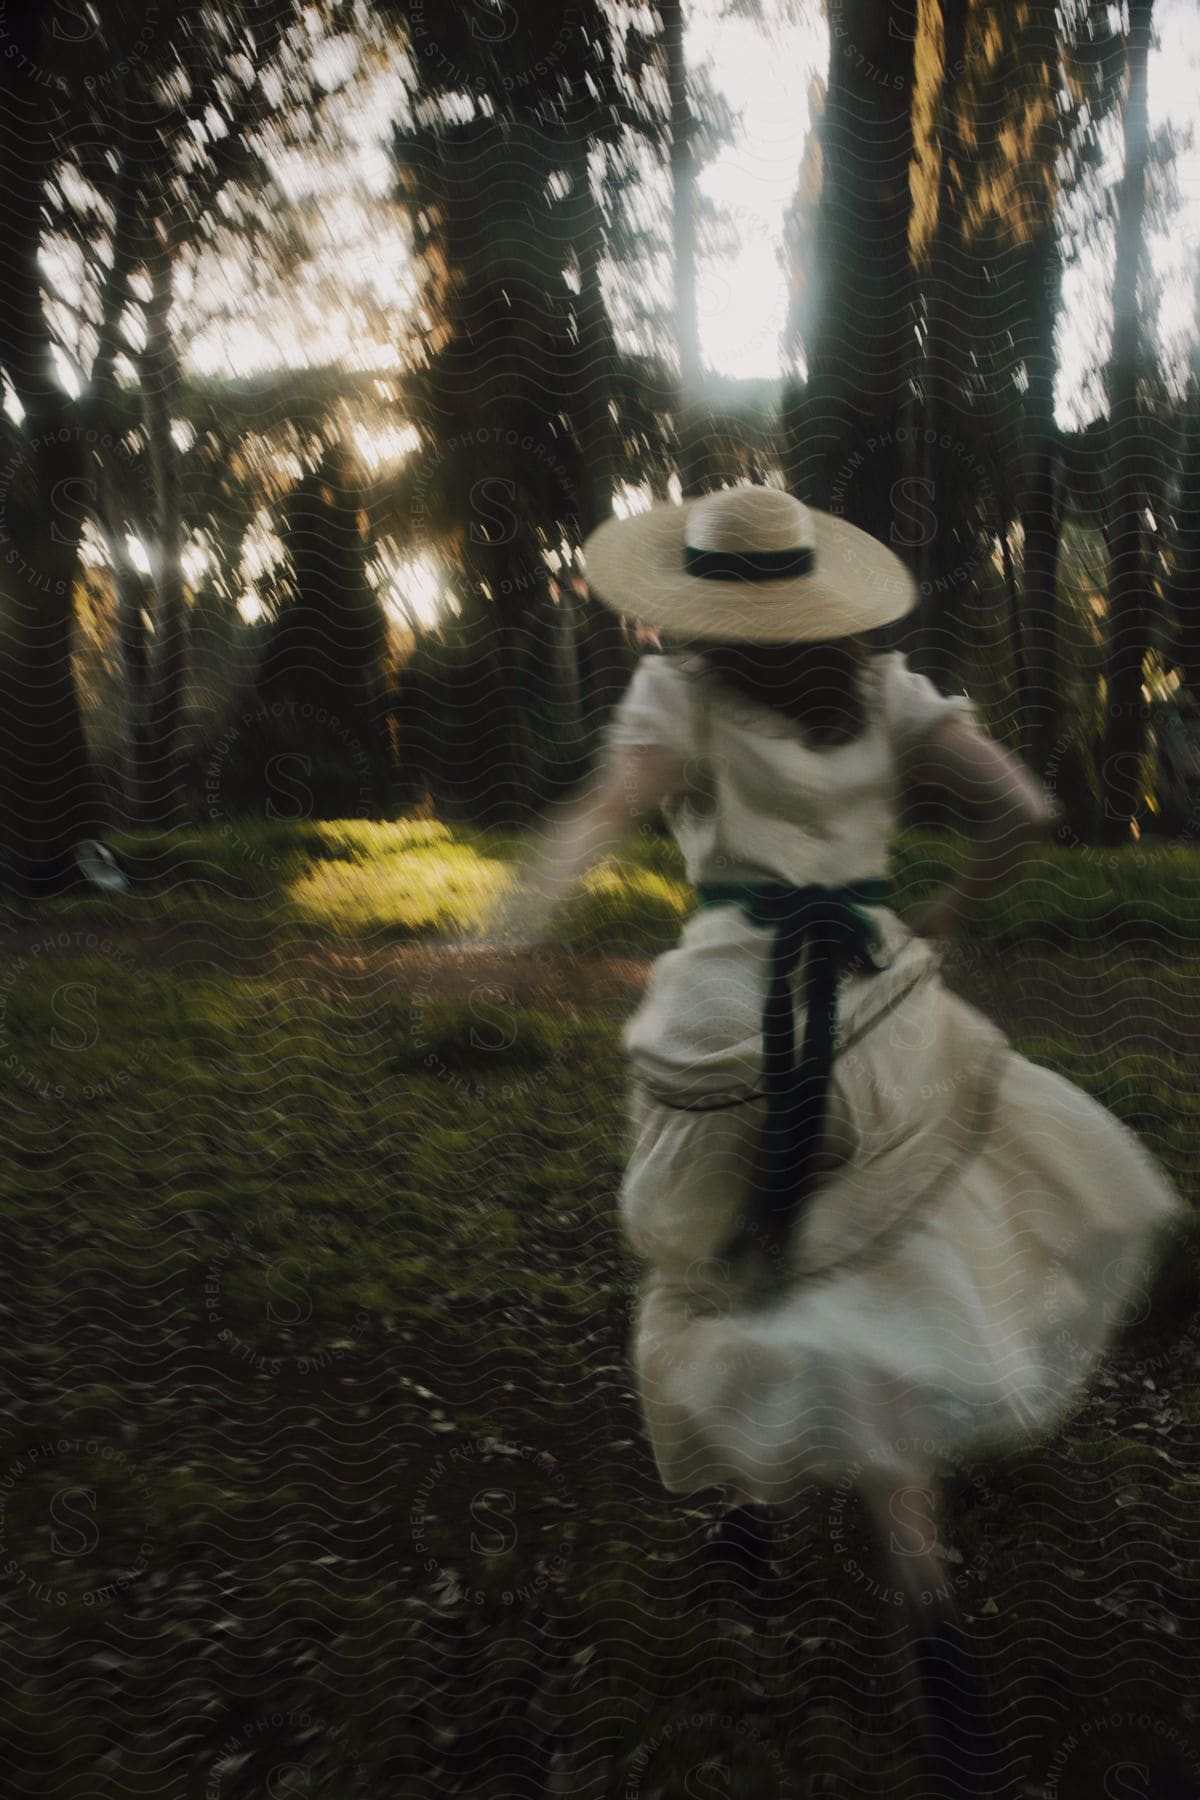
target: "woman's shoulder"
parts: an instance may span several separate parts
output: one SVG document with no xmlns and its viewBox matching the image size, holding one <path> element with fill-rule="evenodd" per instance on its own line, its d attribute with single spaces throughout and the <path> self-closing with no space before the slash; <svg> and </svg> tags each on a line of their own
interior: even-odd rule
<svg viewBox="0 0 1200 1800">
<path fill-rule="evenodd" d="M 702 660 L 689 653 L 664 651 L 643 654 L 626 689 L 626 697 L 633 703 L 640 700 L 662 704 L 676 710 L 686 704 L 689 697 L 705 673 Z"/>
<path fill-rule="evenodd" d="M 930 731 L 948 719 L 954 718 L 977 730 L 982 729 L 975 705 L 966 694 L 942 694 L 929 677 L 910 667 L 906 653 L 899 651 L 879 653 L 876 658 L 879 702 L 886 727 L 897 751 L 902 753 L 911 748 Z"/>
<path fill-rule="evenodd" d="M 664 743 L 680 750 L 690 750 L 692 734 L 692 688 L 696 671 L 689 666 L 690 659 L 680 653 L 651 652 L 643 654 L 615 711 L 608 727 L 608 740 L 615 745 Z"/>
<path fill-rule="evenodd" d="M 692 650 L 664 650 L 644 660 L 657 665 L 665 674 L 667 679 L 687 681 L 694 684 L 704 679 L 708 672 L 708 667 L 702 654 Z"/>
<path fill-rule="evenodd" d="M 722 723 L 764 738 L 799 740 L 797 724 L 777 709 L 721 680 L 702 654 L 694 650 L 664 650 L 643 654 L 610 724 L 609 737 L 615 744 L 665 743 L 689 754 Z M 876 651 L 869 656 L 862 670 L 863 694 L 869 716 L 880 723 L 897 754 L 904 754 L 941 721 L 955 717 L 977 730 L 982 730 L 975 706 L 966 694 L 943 695 L 927 676 L 911 668 L 902 651 Z"/>
</svg>

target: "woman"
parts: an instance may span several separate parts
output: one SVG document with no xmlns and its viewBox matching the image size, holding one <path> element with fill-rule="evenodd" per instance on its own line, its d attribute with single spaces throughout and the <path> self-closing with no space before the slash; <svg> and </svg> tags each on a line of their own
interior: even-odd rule
<svg viewBox="0 0 1200 1800">
<path fill-rule="evenodd" d="M 586 544 L 589 583 L 600 598 L 671 641 L 671 653 L 644 657 L 611 724 L 600 781 L 554 839 L 539 871 L 540 908 L 524 893 L 514 913 L 535 936 L 572 882 L 634 823 L 662 809 L 702 900 L 676 948 L 659 958 L 624 1040 L 632 1065 L 632 1140 L 619 1200 L 626 1236 L 648 1265 L 632 1342 L 639 1392 L 661 1479 L 673 1494 L 722 1485 L 743 1503 L 737 1522 L 752 1525 L 754 1503 L 788 1501 L 813 1482 L 855 1481 L 887 1542 L 947 1464 L 1047 1437 L 1078 1398 L 1123 1315 L 1158 1231 L 1183 1208 L 1138 1140 L 1072 1084 L 1018 1056 L 997 1027 L 942 986 L 936 945 L 1009 880 L 1050 817 L 1040 786 L 981 730 L 966 698 L 944 698 L 898 654 L 872 654 L 861 635 L 906 613 L 916 594 L 902 563 L 867 534 L 769 487 L 738 487 L 601 526 Z M 970 872 L 907 924 L 890 907 L 884 869 L 901 790 L 916 782 L 939 788 L 978 840 Z M 922 1533 L 894 1570 L 917 1606 L 927 1606 L 945 1574 Z"/>
</svg>

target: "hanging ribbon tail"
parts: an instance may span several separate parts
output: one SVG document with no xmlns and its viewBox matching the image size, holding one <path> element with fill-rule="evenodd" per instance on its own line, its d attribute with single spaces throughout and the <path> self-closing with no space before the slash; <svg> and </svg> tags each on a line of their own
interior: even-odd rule
<svg viewBox="0 0 1200 1800">
<path fill-rule="evenodd" d="M 779 884 L 705 884 L 699 890 L 702 905 L 739 904 L 755 924 L 776 928 L 770 974 L 763 1012 L 763 1083 L 767 1107 L 752 1179 L 749 1215 L 725 1250 L 730 1257 L 754 1242 L 774 1259 L 784 1248 L 801 1206 L 815 1185 L 818 1155 L 823 1141 L 836 1040 L 838 980 L 846 961 L 861 956 L 870 970 L 877 971 L 878 936 L 873 922 L 860 908 L 889 902 L 886 881 L 872 879 L 841 888 L 792 888 Z M 795 1059 L 792 977 L 807 944 L 805 979 L 806 1030 L 799 1064 Z"/>
<path fill-rule="evenodd" d="M 840 960 L 836 941 L 832 934 L 827 938 L 815 935 L 810 944 L 805 996 L 807 1023 L 804 1045 L 795 1083 L 794 1130 L 791 1147 L 796 1171 L 791 1194 L 784 1197 L 786 1209 L 793 1195 L 802 1196 L 812 1189 L 817 1158 L 823 1141 L 832 1071 L 836 1024 L 837 993 Z"/>
</svg>

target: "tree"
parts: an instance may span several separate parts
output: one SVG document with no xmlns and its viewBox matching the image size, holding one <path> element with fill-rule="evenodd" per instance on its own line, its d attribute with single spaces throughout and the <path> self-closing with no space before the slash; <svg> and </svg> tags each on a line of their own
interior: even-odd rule
<svg viewBox="0 0 1200 1800">
<path fill-rule="evenodd" d="M 362 471 L 350 450 L 340 446 L 325 453 L 316 471 L 299 482 L 286 504 L 283 539 L 290 566 L 290 597 L 279 612 L 265 650 L 258 678 L 258 693 L 265 706 L 281 701 L 297 722 L 295 741 L 327 742 L 332 763 L 340 760 L 346 773 L 342 786 L 357 785 L 360 812 L 368 789 L 378 812 L 387 798 L 389 753 L 385 722 L 384 665 L 389 635 L 382 605 L 369 580 L 369 515 Z M 356 752 L 358 765 L 353 784 L 349 776 Z"/>
<path fill-rule="evenodd" d="M 838 512 L 887 541 L 891 538 L 893 492 L 905 471 L 898 433 L 911 366 L 910 186 L 916 5 L 908 0 L 851 0 L 839 6 L 831 37 L 829 71 L 820 135 L 822 177 L 817 214 L 820 260 L 805 298 L 806 387 L 791 397 L 783 419 L 785 475 L 789 489 L 807 502 Z"/>
<path fill-rule="evenodd" d="M 1061 516 L 1058 443 L 1054 409 L 1056 362 L 1054 332 L 1061 300 L 1061 264 L 1052 222 L 1033 243 L 1028 262 L 1031 293 L 1025 311 L 1029 332 L 1024 346 L 1028 381 L 1024 410 L 1024 476 L 1019 500 L 1023 543 L 1024 609 L 1013 625 L 1023 636 L 1023 678 L 1017 690 L 1018 741 L 1036 770 L 1048 766 L 1058 734 L 1061 689 L 1057 668 L 1058 563 Z"/>
<path fill-rule="evenodd" d="M 1200 702 L 1200 370 L 1193 366 L 1182 410 L 1180 441 L 1178 449 L 1179 489 L 1176 503 L 1171 582 L 1172 613 L 1176 621 L 1176 659 L 1185 685 L 1195 699 Z"/>
<path fill-rule="evenodd" d="M 690 98 L 684 39 L 684 16 L 682 0 L 658 0 L 669 99 L 673 293 L 680 369 L 677 415 L 679 473 L 682 495 L 687 498 L 702 492 L 701 396 L 702 376 L 697 298 L 695 161 L 693 147 L 695 125 Z"/>
<path fill-rule="evenodd" d="M 1126 91 L 1123 120 L 1124 168 L 1118 195 L 1112 338 L 1108 370 L 1109 496 L 1106 525 L 1110 561 L 1106 723 L 1101 766 L 1104 837 L 1113 843 L 1127 840 L 1142 803 L 1141 759 L 1144 740 L 1143 670 L 1148 643 L 1149 605 L 1143 519 L 1145 509 L 1149 447 L 1139 387 L 1143 366 L 1143 339 L 1138 307 L 1138 280 L 1143 254 L 1148 144 L 1147 75 L 1153 0 L 1130 0 L 1126 56 Z"/>
<path fill-rule="evenodd" d="M 912 412 L 921 454 L 914 472 L 935 526 L 921 536 L 915 565 L 922 585 L 920 663 L 944 686 L 959 674 L 975 632 L 971 596 L 999 538 L 1010 606 L 1013 738 L 1037 759 L 1047 755 L 1057 728 L 1055 639 L 1059 448 L 1054 406 L 1061 259 L 1059 204 L 1096 160 L 1097 128 L 1112 97 L 1104 76 L 1104 53 L 1111 36 L 1102 10 L 1083 0 L 1063 8 L 1038 0 L 1016 13 L 989 0 L 943 0 L 939 32 L 918 38 L 918 88 L 914 103 L 914 271 L 918 350 Z M 1021 586 L 1019 591 L 1010 538 L 1014 519 L 1021 521 Z M 932 59 L 939 74 L 920 73 Z"/>
<path fill-rule="evenodd" d="M 279 109 L 270 84 L 285 57 L 294 106 L 312 91 L 286 37 L 294 18 L 288 8 L 249 2 L 232 12 L 213 9 L 196 15 L 185 38 L 171 49 L 172 84 L 161 83 L 154 67 L 136 70 L 122 82 L 110 156 L 117 199 L 116 222 L 101 279 L 115 317 L 98 383 L 94 369 L 91 390 L 92 409 L 111 426 L 119 396 L 115 380 L 116 320 L 140 312 L 144 346 L 135 360 L 151 488 L 150 592 L 124 570 L 123 529 L 109 520 L 106 534 L 117 572 L 128 720 L 126 812 L 131 820 L 172 826 L 185 818 L 189 628 L 183 561 L 186 534 L 181 456 L 175 438 L 182 375 L 175 293 L 180 266 L 196 257 L 207 240 L 230 236 L 232 207 L 217 211 L 231 184 L 264 186 L 266 172 L 252 140 L 272 123 Z M 112 452 L 99 460 L 109 516 L 121 492 Z M 85 165 L 84 174 L 99 183 L 104 173 Z M 140 299 L 134 277 L 140 277 L 149 293 Z"/>
<path fill-rule="evenodd" d="M 538 651 L 528 623 L 552 601 L 549 555 L 573 563 L 583 533 L 612 509 L 623 395 L 615 383 L 615 349 L 600 280 L 609 223 L 602 199 L 626 135 L 645 126 L 637 91 L 644 33 L 635 20 L 618 28 L 605 8 L 593 2 L 566 15 L 526 8 L 512 33 L 486 31 L 469 15 L 446 15 L 433 42 L 423 6 L 398 5 L 418 74 L 410 119 L 395 134 L 399 197 L 409 213 L 424 274 L 423 304 L 429 323 L 417 418 L 424 442 L 412 481 L 414 537 L 421 548 L 442 553 L 459 575 L 462 615 L 455 628 L 471 691 L 462 726 L 476 754 L 462 775 L 463 799 L 481 818 L 518 823 L 555 778 L 555 747 L 535 725 Z M 592 613 L 586 723 L 595 730 L 615 700 L 628 665 L 612 619 Z"/>
<path fill-rule="evenodd" d="M 52 57 L 68 50 L 56 8 L 16 10 L 6 22 L 10 40 L 0 64 L 0 122 L 7 174 L 0 200 L 0 231 L 5 247 L 5 276 L 0 285 L 0 370 L 6 394 L 17 402 L 21 422 L 3 424 L 3 519 L 0 529 L 0 644 L 3 652 L 3 746 L 6 774 L 0 824 L 17 861 L 31 871 L 63 858 L 73 843 L 104 828 L 103 813 L 84 737 L 72 666 L 74 578 L 86 510 L 88 459 L 83 420 L 56 377 L 38 261 L 44 192 L 56 165 L 68 102 L 44 77 Z"/>
<path fill-rule="evenodd" d="M 235 9 L 202 8 L 178 17 L 155 6 L 108 0 L 84 13 L 71 4 L 21 11 L 9 21 L 0 88 L 17 177 L 5 191 L 3 227 L 13 271 L 0 304 L 0 372 L 21 419 L 11 430 L 9 591 L 4 596 L 13 763 L 5 800 L 7 830 L 33 862 L 62 853 L 75 837 L 104 828 L 104 812 L 87 751 L 72 674 L 75 590 L 83 530 L 94 521 L 107 545 L 116 590 L 125 684 L 127 796 L 138 810 L 149 783 L 152 756 L 163 778 L 160 817 L 178 819 L 187 623 L 181 569 L 180 484 L 172 432 L 178 361 L 169 321 L 175 255 L 203 229 L 226 182 L 246 167 L 244 134 L 272 108 L 263 78 L 279 53 L 295 9 L 253 0 Z M 47 244 L 71 254 L 79 292 L 78 400 L 71 400 L 54 366 L 70 302 L 44 284 L 38 255 Z M 118 367 L 132 358 L 126 322 L 141 309 L 146 333 L 141 389 L 132 407 Z M 131 529 L 152 543 L 153 579 L 148 585 L 134 569 L 126 543 Z M 135 276 L 149 275 L 149 299 L 135 291 Z M 133 448 L 138 425 L 149 455 Z"/>
</svg>

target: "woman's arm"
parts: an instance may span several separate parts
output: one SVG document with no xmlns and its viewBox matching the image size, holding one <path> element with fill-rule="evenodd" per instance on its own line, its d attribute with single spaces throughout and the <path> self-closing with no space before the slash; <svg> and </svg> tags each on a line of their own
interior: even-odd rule
<svg viewBox="0 0 1200 1800">
<path fill-rule="evenodd" d="M 947 797 L 975 839 L 974 856 L 963 874 L 917 914 L 912 923 L 921 936 L 946 937 L 959 927 L 976 907 L 1002 889 L 1025 854 L 1044 834 L 1054 815 L 1042 787 L 1015 756 L 957 719 L 949 719 L 926 735 L 906 758 L 901 771 L 905 783 L 933 786 Z"/>
<path fill-rule="evenodd" d="M 595 863 L 616 849 L 628 830 L 654 812 L 684 778 L 684 766 L 677 753 L 650 744 L 609 749 L 603 763 L 582 792 L 537 840 L 518 870 L 516 884 L 491 922 L 491 930 L 504 942 L 517 948 L 539 943 L 569 890 Z"/>
</svg>

